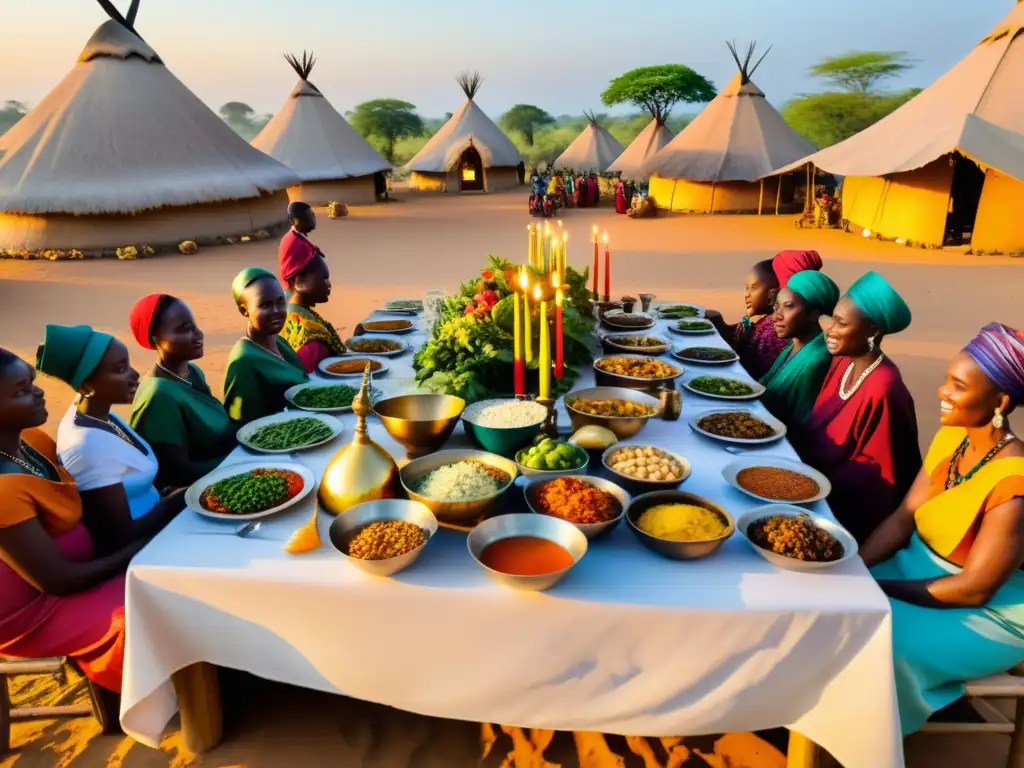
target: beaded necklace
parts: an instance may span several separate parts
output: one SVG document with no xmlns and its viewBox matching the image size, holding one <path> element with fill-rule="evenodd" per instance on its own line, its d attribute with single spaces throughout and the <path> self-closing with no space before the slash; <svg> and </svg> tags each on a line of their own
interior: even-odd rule
<svg viewBox="0 0 1024 768">
<path fill-rule="evenodd" d="M 49 460 L 35 451 L 25 441 L 19 442 L 20 452 L 26 456 L 27 462 L 16 455 L 12 455 L 0 450 L 0 456 L 20 466 L 35 476 L 45 479 L 59 475 Z"/>
<path fill-rule="evenodd" d="M 988 463 L 1001 451 L 1003 447 L 1016 438 L 1015 434 L 1007 433 L 977 464 L 964 475 L 959 474 L 958 466 L 971 442 L 966 436 L 954 452 L 948 467 L 945 488 L 949 490 L 968 481 L 983 467 Z"/>
</svg>

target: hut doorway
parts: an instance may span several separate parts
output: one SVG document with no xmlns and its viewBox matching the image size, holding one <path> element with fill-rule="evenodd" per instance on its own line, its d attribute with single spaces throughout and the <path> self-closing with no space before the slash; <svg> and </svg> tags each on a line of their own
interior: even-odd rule
<svg viewBox="0 0 1024 768">
<path fill-rule="evenodd" d="M 464 192 L 469 191 L 484 191 L 483 163 L 480 154 L 473 146 L 469 146 L 462 154 L 459 165 L 460 190 Z"/>
<path fill-rule="evenodd" d="M 953 158 L 954 166 L 944 240 L 943 244 L 952 246 L 970 243 L 977 215 L 986 174 L 972 161 L 956 153 Z"/>
</svg>

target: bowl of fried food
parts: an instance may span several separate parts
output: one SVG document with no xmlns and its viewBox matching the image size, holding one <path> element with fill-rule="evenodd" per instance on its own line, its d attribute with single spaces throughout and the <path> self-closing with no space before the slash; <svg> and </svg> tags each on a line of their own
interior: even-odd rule
<svg viewBox="0 0 1024 768">
<path fill-rule="evenodd" d="M 662 490 L 673 490 L 691 475 L 691 464 L 686 458 L 665 449 L 650 445 L 618 444 L 606 450 L 602 456 L 602 463 L 606 471 L 620 484 L 631 493 L 640 494 Z"/>
<path fill-rule="evenodd" d="M 627 523 L 643 545 L 665 557 L 678 560 L 689 560 L 703 558 L 717 551 L 737 528 L 732 516 L 721 506 L 703 497 L 675 490 L 652 492 L 635 497 L 626 514 Z"/>
<path fill-rule="evenodd" d="M 624 489 L 607 480 L 591 476 L 563 476 L 555 478 L 532 477 L 524 488 L 524 495 L 528 506 L 533 513 L 555 517 L 575 525 L 590 540 L 618 525 L 630 503 L 632 497 Z"/>
<path fill-rule="evenodd" d="M 634 389 L 615 387 L 601 386 L 574 391 L 565 396 L 564 403 L 574 432 L 589 424 L 607 428 L 620 439 L 631 438 L 642 430 L 650 419 L 659 413 L 661 406 L 660 400 L 652 395 Z"/>
<path fill-rule="evenodd" d="M 427 506 L 417 501 L 393 499 L 381 499 L 357 505 L 335 518 L 330 527 L 329 536 L 332 544 L 345 559 L 359 569 L 376 576 L 391 576 L 410 566 L 420 555 L 432 536 L 437 532 L 438 524 L 436 518 Z"/>
<path fill-rule="evenodd" d="M 839 524 L 828 518 L 810 513 L 806 509 L 788 504 L 772 504 L 748 510 L 739 516 L 736 527 L 755 551 L 769 562 L 783 569 L 798 571 L 814 571 L 832 567 L 856 557 L 859 548 L 854 537 Z"/>
<path fill-rule="evenodd" d="M 664 354 L 672 348 L 672 343 L 667 339 L 653 335 L 615 333 L 606 335 L 601 338 L 603 348 L 606 353 L 615 354 L 640 354 L 656 356 Z"/>
<path fill-rule="evenodd" d="M 648 356 L 628 354 L 620 354 L 601 357 L 594 361 L 595 383 L 599 386 L 623 387 L 649 391 L 654 391 L 665 385 L 669 385 L 685 373 L 683 367 Z"/>
</svg>

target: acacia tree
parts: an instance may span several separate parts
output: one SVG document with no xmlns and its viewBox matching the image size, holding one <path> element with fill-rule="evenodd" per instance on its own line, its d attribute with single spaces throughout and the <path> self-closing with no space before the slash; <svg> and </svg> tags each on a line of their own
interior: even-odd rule
<svg viewBox="0 0 1024 768">
<path fill-rule="evenodd" d="M 602 103 L 608 107 L 627 103 L 647 111 L 660 123 L 664 123 L 677 103 L 700 103 L 712 100 L 717 94 L 713 84 L 706 78 L 687 66 L 678 63 L 637 68 L 614 78 L 601 96 Z"/>
<path fill-rule="evenodd" d="M 242 102 L 226 102 L 218 111 L 220 116 L 234 131 L 247 140 L 253 139 L 270 120 L 271 115 L 258 115 L 252 107 Z"/>
<path fill-rule="evenodd" d="M 875 92 L 877 87 L 882 81 L 894 78 L 913 68 L 914 62 L 905 52 L 893 51 L 855 51 L 832 57 L 827 57 L 810 68 L 810 75 L 826 80 L 841 91 L 854 92 L 865 94 Z"/>
<path fill-rule="evenodd" d="M 27 105 L 22 102 L 13 100 L 7 100 L 0 109 L 0 135 L 2 135 L 15 125 L 28 111 Z"/>
<path fill-rule="evenodd" d="M 516 104 L 499 118 L 499 124 L 507 131 L 517 131 L 522 133 L 528 145 L 533 147 L 536 130 L 545 125 L 553 124 L 556 120 L 548 112 L 536 106 L 525 104 Z"/>
<path fill-rule="evenodd" d="M 363 137 L 375 136 L 383 141 L 385 158 L 393 163 L 396 142 L 403 138 L 422 134 L 424 129 L 422 118 L 415 112 L 415 105 L 401 100 L 384 98 L 364 102 L 356 106 L 351 115 L 350 123 Z"/>
</svg>

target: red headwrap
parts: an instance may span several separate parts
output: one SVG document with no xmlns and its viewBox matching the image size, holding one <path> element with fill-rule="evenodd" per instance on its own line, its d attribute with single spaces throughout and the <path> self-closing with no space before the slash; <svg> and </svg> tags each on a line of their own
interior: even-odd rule
<svg viewBox="0 0 1024 768">
<path fill-rule="evenodd" d="M 798 272 L 807 270 L 820 271 L 823 266 L 823 262 L 817 251 L 786 250 L 777 254 L 772 261 L 772 266 L 778 280 L 780 288 L 785 288 L 791 276 Z"/>
<path fill-rule="evenodd" d="M 132 333 L 139 345 L 146 349 L 151 350 L 155 349 L 150 339 L 153 320 L 162 302 L 170 296 L 166 294 L 153 293 L 140 298 L 131 309 L 129 317 L 129 322 Z"/>
<path fill-rule="evenodd" d="M 319 250 L 305 237 L 297 233 L 293 230 L 289 230 L 283 237 L 279 247 L 279 276 L 282 283 L 286 285 L 290 279 L 303 270 L 319 254 Z"/>
</svg>

